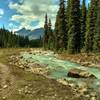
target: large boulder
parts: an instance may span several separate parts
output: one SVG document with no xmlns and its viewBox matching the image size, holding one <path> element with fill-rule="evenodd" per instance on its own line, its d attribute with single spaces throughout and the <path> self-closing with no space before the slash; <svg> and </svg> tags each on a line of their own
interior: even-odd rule
<svg viewBox="0 0 100 100">
<path fill-rule="evenodd" d="M 77 69 L 76 68 L 74 69 L 69 70 L 68 74 L 67 75 L 68 77 L 79 78 L 96 78 L 96 76 L 91 73 L 89 73 L 89 72 L 85 70 Z"/>
</svg>

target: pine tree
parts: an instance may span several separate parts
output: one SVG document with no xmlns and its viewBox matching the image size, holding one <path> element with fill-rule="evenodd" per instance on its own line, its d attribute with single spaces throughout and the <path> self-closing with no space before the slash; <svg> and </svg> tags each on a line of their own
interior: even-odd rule
<svg viewBox="0 0 100 100">
<path fill-rule="evenodd" d="M 44 31 L 43 45 L 44 49 L 48 49 L 48 37 L 49 39 L 48 32 L 48 17 L 46 13 L 45 17 L 45 20 Z"/>
<path fill-rule="evenodd" d="M 70 8 L 70 0 L 67 0 L 67 4 L 66 11 L 66 28 L 68 34 L 69 26 L 69 20 Z"/>
<path fill-rule="evenodd" d="M 49 37 L 48 42 L 48 49 L 53 50 L 54 46 L 54 37 L 53 32 L 51 26 L 52 26 L 51 23 L 51 19 L 49 19 L 48 28 L 48 33 Z"/>
<path fill-rule="evenodd" d="M 43 40 L 42 36 L 40 36 L 39 41 L 39 46 L 42 47 L 43 46 L 43 42 L 42 44 Z"/>
<path fill-rule="evenodd" d="M 68 39 L 68 53 L 74 54 L 75 53 L 79 53 L 80 51 L 80 45 L 81 39 L 80 35 L 81 31 L 80 22 L 80 0 L 71 0 L 70 3 L 70 9 L 69 20 L 69 24 Z"/>
<path fill-rule="evenodd" d="M 58 41 L 57 38 L 58 40 L 57 34 L 58 36 L 58 32 L 59 28 L 58 30 L 58 25 L 59 15 L 58 17 L 59 13 L 59 10 L 57 13 L 55 25 L 54 34 L 54 49 L 56 50 L 60 49 L 58 47 Z"/>
<path fill-rule="evenodd" d="M 93 43 L 94 39 L 94 33 L 96 33 L 96 25 L 95 27 L 96 23 L 97 11 L 96 10 L 97 4 L 97 0 L 91 0 L 91 1 L 88 13 L 87 24 L 87 29 L 85 39 L 85 49 L 87 53 L 94 51 L 93 50 L 93 45 L 94 41 Z"/>
<path fill-rule="evenodd" d="M 82 10 L 81 8 L 82 13 L 81 22 L 81 48 L 82 48 L 85 46 L 84 41 L 85 43 L 85 39 L 86 27 L 86 18 L 87 12 L 86 3 L 85 5 L 86 0 L 83 0 L 82 5 Z"/>
<path fill-rule="evenodd" d="M 9 32 L 9 31 L 3 28 L 1 29 L 0 30 L 0 47 L 2 48 L 15 47 L 24 47 L 29 45 L 29 40 L 26 36 L 25 38 L 21 36 L 14 34 L 12 33 L 14 32 Z M 26 41 L 27 39 L 27 43 Z"/>
<path fill-rule="evenodd" d="M 70 0 L 67 0 L 67 1 L 66 14 L 66 48 L 67 50 L 68 40 L 68 34 L 70 24 L 69 26 L 69 20 L 70 8 Z"/>
<path fill-rule="evenodd" d="M 29 45 L 29 39 L 27 35 L 24 39 L 25 43 L 25 47 L 28 47 Z"/>
<path fill-rule="evenodd" d="M 97 9 L 97 13 L 96 26 L 96 33 L 94 35 L 94 47 L 93 45 L 94 49 L 94 52 L 100 52 L 100 0 L 98 2 Z"/>
<path fill-rule="evenodd" d="M 55 26 L 55 30 L 56 44 L 55 42 L 56 46 L 55 45 L 56 49 L 57 50 L 61 50 L 66 49 L 67 45 L 67 37 L 66 26 L 66 22 L 65 9 L 65 2 L 64 4 L 65 1 L 64 0 L 60 0 L 60 4 L 59 7 L 60 5 L 59 10 L 57 14 L 56 22 Z"/>
</svg>

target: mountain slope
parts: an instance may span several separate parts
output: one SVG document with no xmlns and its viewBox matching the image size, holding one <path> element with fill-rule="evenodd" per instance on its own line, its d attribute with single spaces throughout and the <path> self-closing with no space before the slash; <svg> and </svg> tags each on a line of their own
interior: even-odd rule
<svg viewBox="0 0 100 100">
<path fill-rule="evenodd" d="M 28 30 L 24 28 L 21 29 L 15 32 L 17 35 L 26 36 L 30 37 L 28 38 L 32 40 L 33 39 L 39 39 L 41 35 L 41 37 L 43 37 L 44 31 L 44 29 L 43 28 L 39 28 L 31 31 L 32 30 Z"/>
<path fill-rule="evenodd" d="M 30 34 L 31 30 L 28 30 L 24 28 L 21 29 L 17 31 L 16 30 L 17 35 L 26 36 L 29 34 Z"/>
</svg>

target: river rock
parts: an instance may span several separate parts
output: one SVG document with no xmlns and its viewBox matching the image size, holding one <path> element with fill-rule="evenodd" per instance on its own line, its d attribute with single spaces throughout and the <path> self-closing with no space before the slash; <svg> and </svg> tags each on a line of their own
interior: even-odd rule
<svg viewBox="0 0 100 100">
<path fill-rule="evenodd" d="M 4 89 L 8 88 L 8 85 L 4 85 L 3 88 Z"/>
<path fill-rule="evenodd" d="M 57 80 L 60 84 L 61 83 L 65 85 L 69 85 L 67 81 L 64 79 L 59 79 Z"/>
<path fill-rule="evenodd" d="M 1 98 L 4 100 L 6 100 L 6 97 Z"/>
<path fill-rule="evenodd" d="M 92 63 L 86 62 L 81 62 L 81 65 L 84 66 L 88 66 Z"/>
<path fill-rule="evenodd" d="M 67 75 L 68 77 L 79 78 L 96 78 L 96 76 L 92 74 L 85 70 L 77 69 L 76 68 L 69 70 L 69 71 Z"/>
<path fill-rule="evenodd" d="M 97 100 L 96 97 L 92 97 L 91 100 Z"/>
<path fill-rule="evenodd" d="M 89 95 L 92 97 L 97 97 L 97 93 L 95 92 L 93 92 Z"/>
<path fill-rule="evenodd" d="M 25 66 L 21 65 L 18 67 L 24 69 L 24 67 Z"/>
</svg>

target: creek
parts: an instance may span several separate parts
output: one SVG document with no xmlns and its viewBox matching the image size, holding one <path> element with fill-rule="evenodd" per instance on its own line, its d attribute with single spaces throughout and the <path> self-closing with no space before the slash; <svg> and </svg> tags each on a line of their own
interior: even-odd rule
<svg viewBox="0 0 100 100">
<path fill-rule="evenodd" d="M 67 77 L 67 74 L 69 70 L 74 68 L 81 69 L 88 71 L 90 73 L 91 73 L 97 77 L 97 79 L 91 79 L 89 80 L 88 78 L 88 81 L 90 81 L 92 88 L 93 86 L 96 90 L 96 86 L 98 90 L 99 89 L 98 91 L 100 91 L 100 69 L 98 69 L 94 67 L 88 68 L 90 67 L 81 66 L 81 65 L 70 61 L 58 59 L 53 52 L 49 52 L 45 54 L 41 53 L 31 54 L 27 52 L 22 52 L 21 54 L 25 60 L 28 60 L 32 62 L 33 61 L 38 62 L 38 63 L 47 65 L 48 69 L 49 67 L 51 71 L 49 72 L 49 76 L 55 79 L 60 79 L 64 78 L 68 80 L 71 80 L 77 83 L 85 82 L 86 80 L 87 79 L 81 79 L 71 78 Z"/>
</svg>

